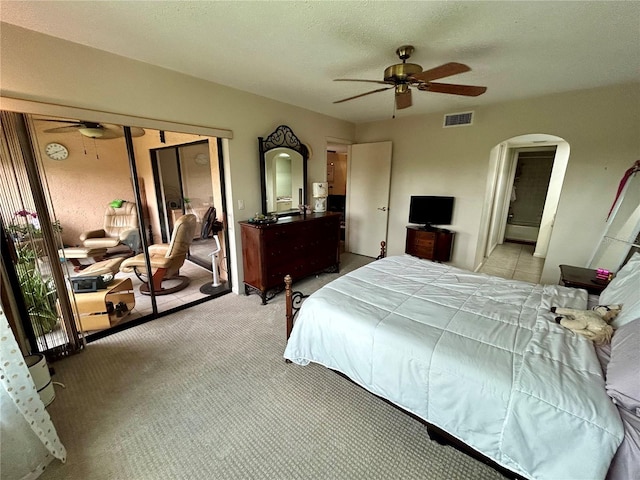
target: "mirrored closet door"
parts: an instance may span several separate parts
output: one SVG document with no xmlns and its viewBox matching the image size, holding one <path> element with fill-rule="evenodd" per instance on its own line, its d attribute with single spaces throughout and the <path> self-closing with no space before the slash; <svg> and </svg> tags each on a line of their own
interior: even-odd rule
<svg viewBox="0 0 640 480">
<path fill-rule="evenodd" d="M 595 252 L 588 268 L 603 268 L 614 272 L 618 271 L 635 252 L 640 252 L 640 168 L 636 168 L 626 182 L 610 214 L 602 239 Z"/>
</svg>

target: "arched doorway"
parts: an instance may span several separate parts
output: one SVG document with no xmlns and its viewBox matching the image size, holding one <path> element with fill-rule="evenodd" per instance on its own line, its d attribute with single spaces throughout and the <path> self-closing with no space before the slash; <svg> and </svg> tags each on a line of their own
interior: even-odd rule
<svg viewBox="0 0 640 480">
<path fill-rule="evenodd" d="M 570 146 L 563 138 L 547 134 L 527 134 L 508 139 L 498 144 L 491 150 L 486 192 L 476 258 L 476 269 L 480 268 L 485 260 L 497 246 L 505 241 L 505 236 L 511 236 L 513 241 L 517 241 L 535 244 L 534 257 L 545 258 L 551 236 L 560 194 L 569 157 Z M 528 170 L 534 171 L 529 181 L 537 184 L 527 185 L 521 183 L 520 196 L 514 185 L 527 180 L 518 177 L 517 172 L 522 171 L 525 164 Z M 528 213 L 524 216 L 529 218 L 520 225 L 513 222 L 515 201 L 520 201 L 520 210 Z M 542 160 L 551 158 L 550 171 L 545 169 Z M 540 158 L 540 165 L 536 164 Z"/>
</svg>

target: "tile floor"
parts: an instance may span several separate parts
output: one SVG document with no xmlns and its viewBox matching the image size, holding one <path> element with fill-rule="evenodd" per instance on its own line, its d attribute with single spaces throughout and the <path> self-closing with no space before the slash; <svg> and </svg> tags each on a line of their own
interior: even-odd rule
<svg viewBox="0 0 640 480">
<path fill-rule="evenodd" d="M 544 263 L 544 259 L 533 256 L 535 246 L 531 245 L 508 242 L 506 242 L 497 246 L 479 271 L 480 272 L 505 278 L 525 281 L 533 283 L 539 283 Z"/>
<path fill-rule="evenodd" d="M 200 292 L 200 287 L 207 283 L 212 283 L 213 279 L 212 274 L 210 271 L 187 260 L 180 270 L 180 274 L 190 278 L 190 282 L 188 287 L 173 294 L 163 295 L 156 297 L 156 302 L 159 312 L 161 312 L 208 296 Z M 140 294 L 139 288 L 142 283 L 133 273 L 128 274 L 120 272 L 117 278 L 131 277 L 135 294 L 135 300 L 136 304 L 131 313 L 126 319 L 128 321 L 151 313 L 152 311 L 150 296 Z M 164 286 L 171 287 L 168 280 Z"/>
<path fill-rule="evenodd" d="M 190 283 L 186 288 L 173 294 L 164 295 L 155 297 L 159 313 L 209 296 L 200 292 L 202 286 L 213 282 L 212 272 L 191 262 L 186 260 L 179 273 L 190 278 Z M 116 274 L 116 279 L 131 278 L 135 297 L 135 305 L 133 309 L 113 325 L 126 323 L 152 313 L 151 297 L 141 294 L 139 288 L 142 283 L 133 273 L 126 273 L 120 272 Z M 51 332 L 37 339 L 42 351 L 67 343 L 67 335 L 61 327 L 58 326 Z M 85 332 L 90 335 L 100 330 L 92 330 Z"/>
</svg>

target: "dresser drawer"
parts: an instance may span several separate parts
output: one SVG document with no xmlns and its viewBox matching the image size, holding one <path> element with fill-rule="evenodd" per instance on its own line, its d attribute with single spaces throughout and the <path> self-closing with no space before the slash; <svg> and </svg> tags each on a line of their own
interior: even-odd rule
<svg viewBox="0 0 640 480">
<path fill-rule="evenodd" d="M 433 245 L 429 247 L 427 247 L 417 246 L 406 253 L 408 253 L 412 255 L 417 256 L 421 258 L 427 258 L 432 259 L 432 258 L 434 254 L 434 250 Z"/>
<path fill-rule="evenodd" d="M 240 222 L 242 232 L 244 279 L 246 294 L 258 289 L 262 297 L 264 304 L 271 291 L 276 291 L 283 286 L 285 275 L 291 275 L 295 281 L 338 265 L 339 261 L 340 215 L 330 212 L 318 214 L 296 217 L 269 225 L 259 226 L 245 222 Z"/>
<path fill-rule="evenodd" d="M 406 246 L 405 253 L 426 259 L 438 261 L 450 261 L 453 238 L 453 233 L 447 230 L 438 229 L 434 230 L 426 230 L 413 226 L 407 227 Z"/>
<path fill-rule="evenodd" d="M 411 242 L 414 247 L 419 248 L 433 248 L 433 247 L 435 243 L 435 239 L 433 238 L 423 238 L 418 237 L 414 238 L 412 242 Z"/>
</svg>

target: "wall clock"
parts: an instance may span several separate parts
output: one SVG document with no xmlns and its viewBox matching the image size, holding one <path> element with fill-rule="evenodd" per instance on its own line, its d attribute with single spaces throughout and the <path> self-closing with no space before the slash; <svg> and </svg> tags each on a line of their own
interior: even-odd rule
<svg viewBox="0 0 640 480">
<path fill-rule="evenodd" d="M 45 150 L 46 155 L 53 160 L 65 160 L 68 156 L 69 153 L 67 148 L 63 145 L 59 143 L 50 143 L 46 145 Z"/>
<path fill-rule="evenodd" d="M 209 156 L 203 153 L 198 153 L 194 158 L 196 164 L 201 165 L 208 165 L 209 163 Z"/>
</svg>

